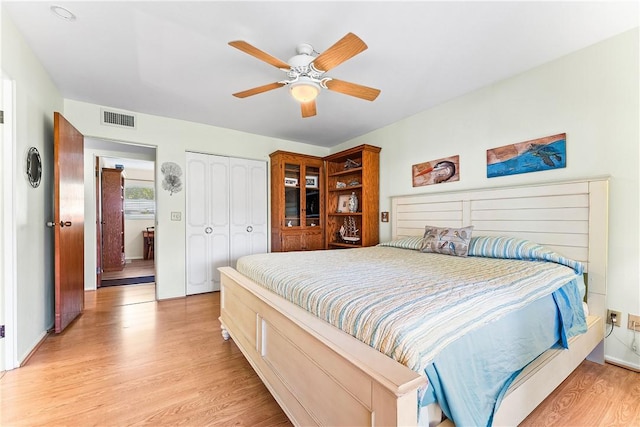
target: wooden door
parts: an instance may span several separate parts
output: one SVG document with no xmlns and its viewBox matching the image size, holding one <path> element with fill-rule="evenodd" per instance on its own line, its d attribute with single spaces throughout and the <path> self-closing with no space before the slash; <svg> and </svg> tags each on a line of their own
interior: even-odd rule
<svg viewBox="0 0 640 427">
<path fill-rule="evenodd" d="M 101 191 L 102 197 L 102 239 L 103 243 L 102 252 L 102 267 L 104 271 L 121 271 L 125 265 L 124 240 L 124 180 L 122 174 L 122 170 L 109 168 L 102 168 L 102 187 Z"/>
<path fill-rule="evenodd" d="M 61 333 L 84 309 L 84 181 L 83 173 L 84 155 L 83 151 L 84 137 L 60 114 L 56 112 L 54 117 L 54 235 L 55 333 Z"/>
<path fill-rule="evenodd" d="M 187 153 L 186 182 L 186 243 L 187 295 L 215 291 L 220 289 L 220 277 L 218 267 L 229 266 L 229 158 L 196 153 Z"/>
<path fill-rule="evenodd" d="M 267 175 L 266 162 L 253 160 L 230 158 L 230 207 L 231 211 L 230 218 L 230 265 L 235 268 L 237 259 L 242 256 L 254 253 L 266 253 L 268 240 L 267 204 Z"/>
</svg>

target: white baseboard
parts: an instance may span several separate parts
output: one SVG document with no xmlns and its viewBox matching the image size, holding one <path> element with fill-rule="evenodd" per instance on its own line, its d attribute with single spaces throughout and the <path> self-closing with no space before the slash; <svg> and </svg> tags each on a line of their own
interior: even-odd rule
<svg viewBox="0 0 640 427">
<path fill-rule="evenodd" d="M 609 356 L 605 357 L 605 362 L 624 368 L 637 372 L 640 372 L 640 364 L 636 364 L 621 360 L 613 357 Z"/>
</svg>

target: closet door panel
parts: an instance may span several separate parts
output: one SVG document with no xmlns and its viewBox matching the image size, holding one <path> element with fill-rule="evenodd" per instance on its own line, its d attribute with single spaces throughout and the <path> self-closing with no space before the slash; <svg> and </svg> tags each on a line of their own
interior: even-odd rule
<svg viewBox="0 0 640 427">
<path fill-rule="evenodd" d="M 209 263 L 210 269 L 210 276 L 212 280 L 212 286 L 213 290 L 220 290 L 220 274 L 217 268 L 230 265 L 229 258 L 229 235 L 226 229 L 224 233 L 218 233 L 214 232 L 211 238 L 211 244 L 212 256 Z"/>
<path fill-rule="evenodd" d="M 209 241 L 210 257 L 210 276 L 212 283 L 212 290 L 216 291 L 220 289 L 220 275 L 217 268 L 230 265 L 229 262 L 229 199 L 229 158 L 220 156 L 208 155 L 203 155 L 208 159 L 210 171 L 208 182 L 209 186 L 209 190 L 205 196 L 209 207 L 210 219 L 209 224 L 212 229 L 210 235 Z"/>
<path fill-rule="evenodd" d="M 250 253 L 264 253 L 268 252 L 268 236 L 269 228 L 267 211 L 268 213 L 267 166 L 265 162 L 254 162 L 251 167 L 250 171 L 251 195 L 250 204 L 251 202 L 251 223 L 253 228 Z"/>
<path fill-rule="evenodd" d="M 206 185 L 204 185 L 207 179 L 207 166 L 202 159 L 196 159 L 192 158 L 187 160 L 187 177 L 186 181 L 187 185 L 186 191 L 187 211 L 187 230 L 188 235 L 192 233 L 198 234 L 204 231 L 208 218 L 208 210 L 206 192 Z M 202 182 L 202 186 L 197 184 Z"/>
<path fill-rule="evenodd" d="M 206 292 L 210 284 L 209 264 L 208 257 L 207 240 L 204 235 L 196 234 L 188 236 L 187 243 L 187 253 L 190 255 L 187 263 L 188 294 L 192 294 Z"/>
<path fill-rule="evenodd" d="M 267 211 L 266 162 L 242 159 L 231 159 L 231 184 L 230 188 L 231 206 L 231 264 L 234 268 L 238 258 L 253 253 L 263 253 L 267 251 Z"/>
<path fill-rule="evenodd" d="M 230 186 L 231 209 L 230 230 L 230 252 L 231 266 L 235 268 L 237 259 L 247 254 L 251 253 L 250 236 L 251 225 L 250 220 L 250 203 L 251 191 L 250 187 L 248 161 L 241 159 L 231 159 L 230 164 L 231 175 Z"/>
<path fill-rule="evenodd" d="M 228 158 L 216 156 L 208 156 L 210 163 L 210 190 L 207 194 L 203 194 L 204 199 L 207 200 L 210 206 L 210 224 L 215 227 L 222 227 L 227 228 L 229 223 L 229 162 Z"/>
<path fill-rule="evenodd" d="M 186 217 L 187 245 L 186 258 L 187 270 L 187 295 L 219 290 L 219 278 L 218 267 L 229 265 L 229 223 L 228 189 L 229 183 L 228 158 L 195 153 L 186 153 L 187 167 Z"/>
<path fill-rule="evenodd" d="M 207 229 L 210 215 L 207 195 L 208 187 L 207 182 L 209 178 L 209 167 L 207 159 L 197 154 L 187 153 L 186 182 L 186 231 L 187 235 L 186 250 L 186 275 L 187 287 L 185 292 L 189 295 L 211 291 L 211 279 L 209 261 L 210 254 Z"/>
</svg>

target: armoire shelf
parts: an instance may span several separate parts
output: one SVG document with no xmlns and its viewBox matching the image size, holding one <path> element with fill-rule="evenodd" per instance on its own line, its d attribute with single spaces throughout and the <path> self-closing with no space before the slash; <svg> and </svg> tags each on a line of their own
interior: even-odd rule
<svg viewBox="0 0 640 427">
<path fill-rule="evenodd" d="M 329 156 L 324 158 L 326 178 L 325 182 L 326 194 L 325 249 L 362 247 L 375 245 L 379 243 L 379 154 L 382 148 L 364 144 Z M 338 203 L 340 196 L 353 194 L 354 192 L 358 200 L 358 206 L 356 212 L 338 212 Z M 356 242 L 346 242 L 340 238 L 339 229 L 352 220 L 358 230 L 357 235 L 360 239 Z"/>
</svg>

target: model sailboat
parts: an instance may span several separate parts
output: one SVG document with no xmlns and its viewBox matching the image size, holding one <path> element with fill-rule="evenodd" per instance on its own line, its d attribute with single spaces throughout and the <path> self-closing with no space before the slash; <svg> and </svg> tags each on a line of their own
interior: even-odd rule
<svg viewBox="0 0 640 427">
<path fill-rule="evenodd" d="M 344 224 L 340 228 L 340 236 L 345 242 L 354 243 L 360 240 L 360 238 L 358 235 L 359 230 L 356 227 L 355 219 L 350 216 L 344 219 Z"/>
</svg>

